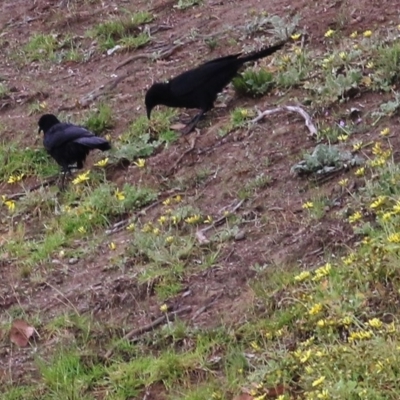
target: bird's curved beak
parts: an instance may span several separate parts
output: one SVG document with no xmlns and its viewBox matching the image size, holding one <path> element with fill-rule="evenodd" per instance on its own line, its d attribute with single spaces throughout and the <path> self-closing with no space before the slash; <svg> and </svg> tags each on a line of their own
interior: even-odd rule
<svg viewBox="0 0 400 400">
<path fill-rule="evenodd" d="M 150 119 L 152 108 L 148 107 L 146 108 L 147 112 L 147 117 L 150 121 Z"/>
<path fill-rule="evenodd" d="M 39 126 L 38 133 L 39 135 L 42 131 L 42 128 L 40 127 Z"/>
</svg>

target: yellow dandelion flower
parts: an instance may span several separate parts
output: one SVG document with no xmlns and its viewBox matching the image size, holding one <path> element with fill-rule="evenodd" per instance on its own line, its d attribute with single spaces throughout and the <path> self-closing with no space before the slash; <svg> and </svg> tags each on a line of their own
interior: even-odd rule
<svg viewBox="0 0 400 400">
<path fill-rule="evenodd" d="M 154 228 L 152 231 L 153 234 L 155 235 L 159 235 L 160 231 L 160 229 L 158 228 Z"/>
<path fill-rule="evenodd" d="M 344 187 L 347 186 L 347 185 L 349 181 L 346 177 L 345 179 L 342 179 L 338 182 L 340 186 Z"/>
<path fill-rule="evenodd" d="M 95 163 L 94 166 L 95 166 L 103 168 L 108 165 L 109 160 L 108 156 L 107 158 L 105 158 Z"/>
<path fill-rule="evenodd" d="M 310 358 L 312 354 L 311 350 L 308 350 L 304 352 L 300 358 L 300 362 L 303 363 L 307 362 Z"/>
<path fill-rule="evenodd" d="M 356 259 L 356 257 L 355 253 L 352 253 L 347 256 L 348 257 L 343 257 L 342 260 L 344 264 L 344 265 L 348 266 L 352 264 L 353 264 Z"/>
<path fill-rule="evenodd" d="M 86 233 L 86 229 L 82 226 L 81 225 L 78 229 L 78 232 L 82 234 Z"/>
<path fill-rule="evenodd" d="M 294 50 L 295 54 L 298 55 L 298 56 L 302 54 L 302 49 L 299 47 L 295 47 Z"/>
<path fill-rule="evenodd" d="M 171 204 L 171 198 L 168 198 L 162 202 L 163 205 L 167 205 L 166 206 Z"/>
<path fill-rule="evenodd" d="M 116 247 L 117 247 L 115 243 L 114 242 L 110 242 L 109 245 L 110 250 L 114 251 L 115 249 L 116 251 Z"/>
<path fill-rule="evenodd" d="M 309 201 L 307 202 L 303 204 L 302 203 L 302 208 L 305 209 L 310 209 L 314 207 L 314 206 L 313 202 Z"/>
<path fill-rule="evenodd" d="M 348 316 L 344 317 L 341 321 L 342 324 L 346 326 L 347 326 L 351 325 L 353 320 L 352 317 Z"/>
<path fill-rule="evenodd" d="M 25 175 L 26 174 L 22 173 L 18 175 L 11 175 L 8 180 L 7 183 L 12 184 L 12 183 L 16 183 L 22 180 L 22 179 Z"/>
<path fill-rule="evenodd" d="M 357 31 L 353 31 L 350 35 L 350 38 L 356 38 L 358 36 L 358 32 Z"/>
<path fill-rule="evenodd" d="M 174 240 L 174 237 L 173 236 L 170 236 L 166 237 L 165 241 L 167 244 L 171 244 Z"/>
<path fill-rule="evenodd" d="M 321 327 L 321 328 L 327 325 L 327 320 L 325 319 L 321 319 L 319 320 L 318 320 L 316 325 L 319 327 Z"/>
<path fill-rule="evenodd" d="M 355 175 L 358 176 L 364 176 L 365 172 L 365 167 L 361 167 L 359 168 L 355 171 Z"/>
<path fill-rule="evenodd" d="M 41 110 L 45 110 L 47 107 L 47 103 L 48 102 L 44 101 L 39 103 L 39 107 Z"/>
<path fill-rule="evenodd" d="M 131 231 L 133 231 L 135 229 L 135 225 L 134 223 L 130 223 L 126 228 L 126 230 Z"/>
<path fill-rule="evenodd" d="M 183 200 L 182 199 L 181 195 L 178 195 L 174 197 L 174 201 L 177 203 L 179 203 Z"/>
<path fill-rule="evenodd" d="M 391 220 L 395 214 L 392 212 L 387 212 L 383 213 L 381 217 L 382 221 L 387 222 Z"/>
<path fill-rule="evenodd" d="M 384 203 L 386 199 L 386 196 L 378 196 L 378 198 L 370 204 L 370 208 L 373 209 L 377 209 L 381 207 Z"/>
<path fill-rule="evenodd" d="M 160 311 L 164 313 L 166 313 L 168 311 L 168 307 L 167 304 L 164 304 L 160 306 Z"/>
<path fill-rule="evenodd" d="M 381 167 L 385 165 L 387 160 L 386 159 L 386 158 L 381 156 L 369 162 L 369 165 L 372 167 Z"/>
<path fill-rule="evenodd" d="M 350 215 L 348 219 L 349 223 L 353 223 L 357 222 L 362 219 L 362 215 L 360 211 L 356 211 L 356 212 L 351 215 Z"/>
<path fill-rule="evenodd" d="M 326 263 L 325 265 L 315 270 L 315 276 L 311 279 L 314 281 L 318 281 L 322 279 L 324 277 L 330 274 L 332 267 L 330 263 Z"/>
<path fill-rule="evenodd" d="M 384 369 L 384 364 L 380 361 L 378 361 L 375 366 L 375 367 L 377 371 L 377 373 L 381 373 Z"/>
<path fill-rule="evenodd" d="M 281 61 L 285 64 L 289 63 L 291 59 L 289 55 L 287 54 L 286 54 L 281 57 Z"/>
<path fill-rule="evenodd" d="M 313 305 L 309 311 L 309 315 L 315 315 L 320 313 L 323 309 L 323 308 L 322 304 L 318 303 L 318 304 Z"/>
<path fill-rule="evenodd" d="M 306 368 L 305 369 L 306 373 L 310 375 L 314 372 L 314 368 L 308 365 L 304 367 Z"/>
<path fill-rule="evenodd" d="M 89 180 L 90 170 L 87 171 L 83 173 L 78 175 L 72 182 L 74 185 L 78 185 L 84 182 Z"/>
<path fill-rule="evenodd" d="M 148 233 L 153 231 L 153 228 L 151 223 L 145 223 L 141 230 L 144 233 Z"/>
<path fill-rule="evenodd" d="M 330 396 L 329 397 L 329 393 L 325 388 L 324 390 L 317 392 L 317 398 L 323 400 L 329 400 Z"/>
<path fill-rule="evenodd" d="M 377 318 L 373 318 L 368 321 L 368 325 L 374 328 L 378 329 L 382 327 L 383 323 L 382 321 Z"/>
<path fill-rule="evenodd" d="M 206 219 L 205 218 L 204 223 L 209 224 L 211 224 L 213 222 L 213 218 L 212 217 L 208 215 Z"/>
<path fill-rule="evenodd" d="M 380 135 L 386 137 L 384 136 L 388 136 L 390 133 L 390 128 L 387 127 L 385 128 L 384 129 L 380 131 Z"/>
<path fill-rule="evenodd" d="M 301 33 L 294 33 L 296 34 L 292 34 L 291 37 L 294 41 L 295 39 L 295 41 L 300 39 L 301 35 Z"/>
<path fill-rule="evenodd" d="M 364 30 L 363 36 L 367 38 L 371 37 L 372 35 L 372 31 L 370 30 L 366 30 L 365 32 Z"/>
<path fill-rule="evenodd" d="M 362 148 L 363 142 L 361 141 L 359 142 L 357 142 L 353 144 L 352 150 L 354 151 L 358 151 Z"/>
<path fill-rule="evenodd" d="M 342 134 L 344 135 L 339 135 L 337 138 L 338 140 L 342 142 L 346 141 L 349 137 L 348 135 Z"/>
<path fill-rule="evenodd" d="M 343 60 L 346 60 L 347 59 L 347 55 L 346 52 L 343 51 L 339 53 L 339 57 Z"/>
<path fill-rule="evenodd" d="M 396 213 L 400 213 L 400 201 L 396 201 L 395 205 L 393 207 L 393 211 Z"/>
<path fill-rule="evenodd" d="M 325 32 L 324 37 L 329 38 L 333 36 L 335 32 L 335 31 L 331 29 L 327 29 L 329 30 Z"/>
<path fill-rule="evenodd" d="M 395 333 L 396 331 L 396 327 L 394 322 L 389 323 L 391 324 L 386 325 L 386 331 L 389 333 Z"/>
<path fill-rule="evenodd" d="M 387 238 L 388 242 L 391 243 L 396 243 L 396 244 L 400 243 L 400 233 L 392 233 L 394 234 L 390 234 Z"/>
<path fill-rule="evenodd" d="M 186 223 L 191 224 L 195 224 L 199 222 L 201 218 L 200 215 L 196 214 L 198 215 L 194 215 L 186 218 L 185 221 Z"/>
<path fill-rule="evenodd" d="M 117 200 L 122 201 L 125 199 L 125 195 L 123 191 L 121 191 L 118 189 L 117 189 L 114 194 L 117 199 Z"/>
<path fill-rule="evenodd" d="M 171 221 L 173 225 L 177 225 L 179 223 L 179 219 L 177 215 L 176 217 L 175 215 L 171 217 Z"/>
<path fill-rule="evenodd" d="M 322 376 L 316 380 L 312 382 L 312 387 L 315 387 L 321 385 L 325 380 L 325 376 Z"/>
<path fill-rule="evenodd" d="M 258 350 L 260 350 L 260 346 L 256 343 L 258 342 L 252 341 L 250 344 L 253 349 L 257 351 Z"/>
<path fill-rule="evenodd" d="M 139 168 L 144 168 L 146 163 L 145 159 L 140 158 L 137 160 L 138 161 L 133 163 Z"/>
<path fill-rule="evenodd" d="M 309 271 L 304 271 L 294 277 L 294 280 L 300 282 L 301 282 L 309 278 L 310 278 L 311 274 Z"/>
<path fill-rule="evenodd" d="M 247 109 L 240 109 L 240 113 L 242 117 L 247 117 L 249 113 L 249 111 Z"/>
<path fill-rule="evenodd" d="M 364 86 L 369 87 L 372 85 L 372 80 L 370 76 L 364 76 L 361 80 L 361 82 Z"/>
<path fill-rule="evenodd" d="M 111 141 L 111 135 L 110 134 L 106 134 L 104 137 L 107 141 Z"/>
<path fill-rule="evenodd" d="M 374 68 L 374 63 L 371 61 L 369 61 L 366 65 L 367 68 L 372 69 Z"/>
<path fill-rule="evenodd" d="M 375 142 L 377 143 L 374 143 L 374 145 L 372 149 L 372 153 L 375 155 L 379 155 L 382 154 L 383 151 L 381 146 L 383 145 L 379 142 Z"/>
<path fill-rule="evenodd" d="M 357 50 L 358 48 L 359 50 L 359 45 L 358 44 L 354 44 L 353 47 L 353 49 Z"/>
<path fill-rule="evenodd" d="M 168 221 L 168 217 L 167 217 L 164 215 L 163 215 L 159 217 L 158 220 L 159 224 L 162 225 L 166 222 Z"/>
<path fill-rule="evenodd" d="M 230 211 L 226 210 L 223 212 L 223 216 L 226 217 L 227 217 L 231 214 Z"/>
<path fill-rule="evenodd" d="M 6 197 L 4 196 L 2 196 L 3 202 L 4 205 L 8 208 L 9 212 L 13 213 L 16 207 L 16 205 L 15 201 L 11 200 L 6 200 Z"/>
</svg>

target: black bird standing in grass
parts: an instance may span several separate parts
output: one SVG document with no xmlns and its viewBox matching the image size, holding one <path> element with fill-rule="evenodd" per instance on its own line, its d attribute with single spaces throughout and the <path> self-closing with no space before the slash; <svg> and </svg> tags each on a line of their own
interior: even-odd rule
<svg viewBox="0 0 400 400">
<path fill-rule="evenodd" d="M 147 115 L 149 119 L 153 108 L 160 104 L 172 107 L 197 108 L 201 110 L 186 126 L 182 132 L 186 134 L 192 131 L 198 122 L 206 112 L 213 108 L 218 94 L 236 75 L 243 64 L 250 61 L 254 61 L 272 54 L 283 47 L 286 41 L 240 58 L 241 53 L 214 59 L 179 75 L 166 83 L 156 83 L 152 85 L 146 93 L 145 100 Z"/>
<path fill-rule="evenodd" d="M 100 137 L 95 136 L 94 134 L 83 127 L 68 123 L 61 123 L 55 115 L 51 114 L 43 114 L 38 121 L 39 129 L 39 134 L 42 130 L 44 134 L 43 144 L 46 150 L 56 161 L 62 168 L 63 176 L 61 186 L 63 190 L 66 174 L 70 172 L 71 166 L 75 164 L 78 169 L 82 169 L 86 158 L 90 151 L 94 149 L 98 149 L 104 151 L 111 149 L 110 143 L 106 140 Z"/>
</svg>

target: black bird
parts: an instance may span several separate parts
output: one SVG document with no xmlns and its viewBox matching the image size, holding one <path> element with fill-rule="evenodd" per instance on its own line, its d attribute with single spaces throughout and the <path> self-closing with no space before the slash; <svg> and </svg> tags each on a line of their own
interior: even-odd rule
<svg viewBox="0 0 400 400">
<path fill-rule="evenodd" d="M 239 58 L 241 53 L 236 54 L 214 59 L 203 64 L 193 69 L 183 73 L 165 83 L 156 83 L 151 86 L 147 92 L 145 97 L 145 101 L 148 119 L 150 119 L 151 112 L 154 107 L 159 104 L 171 107 L 197 108 L 201 110 L 185 127 L 183 133 L 187 133 L 191 132 L 203 115 L 208 111 L 213 108 L 217 95 L 236 75 L 243 64 L 250 61 L 254 61 L 272 54 L 283 47 L 286 42 L 284 41 L 275 45 Z"/>
<path fill-rule="evenodd" d="M 82 169 L 86 158 L 90 151 L 94 149 L 98 149 L 104 151 L 111 149 L 110 143 L 106 140 L 100 137 L 96 136 L 91 132 L 84 128 L 70 123 L 61 123 L 55 115 L 51 114 L 43 114 L 38 121 L 39 129 L 39 134 L 42 130 L 44 134 L 43 145 L 47 151 L 62 168 L 63 176 L 61 186 L 63 190 L 65 178 L 67 173 L 71 174 L 71 166 L 75 164 L 78 169 Z"/>
</svg>

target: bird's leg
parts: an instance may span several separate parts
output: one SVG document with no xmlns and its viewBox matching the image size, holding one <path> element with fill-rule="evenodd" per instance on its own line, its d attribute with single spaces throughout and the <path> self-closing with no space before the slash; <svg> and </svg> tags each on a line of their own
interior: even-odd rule
<svg viewBox="0 0 400 400">
<path fill-rule="evenodd" d="M 185 135 L 190 133 L 195 127 L 200 120 L 204 115 L 206 112 L 205 110 L 201 110 L 181 131 L 182 134 Z"/>
<path fill-rule="evenodd" d="M 70 168 L 66 167 L 67 168 L 63 168 L 62 173 L 63 173 L 61 183 L 59 189 L 60 187 L 60 191 L 64 191 L 65 189 L 65 181 L 67 173 L 71 176 L 72 174 Z"/>
</svg>

